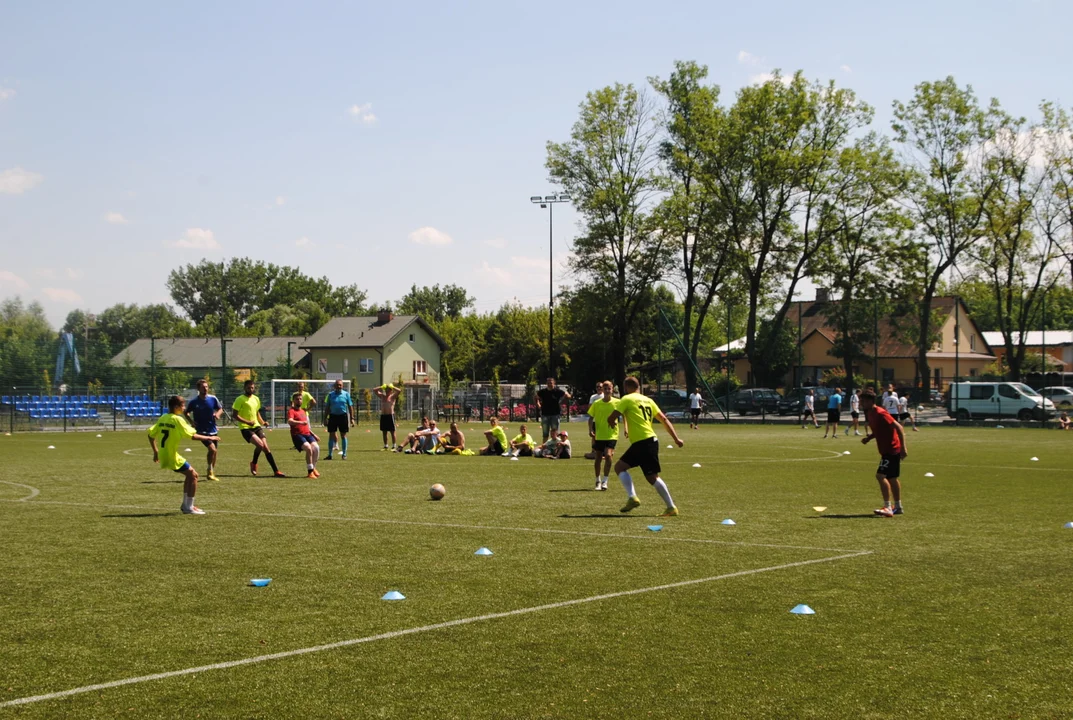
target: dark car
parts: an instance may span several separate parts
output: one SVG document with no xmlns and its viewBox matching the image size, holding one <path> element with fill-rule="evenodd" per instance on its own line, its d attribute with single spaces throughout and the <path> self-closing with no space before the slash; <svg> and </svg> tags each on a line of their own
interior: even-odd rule
<svg viewBox="0 0 1073 720">
<path fill-rule="evenodd" d="M 687 408 L 689 404 L 688 395 L 684 390 L 676 389 L 664 388 L 660 390 L 651 390 L 645 393 L 647 397 L 651 398 L 664 412 L 678 411 Z"/>
<path fill-rule="evenodd" d="M 731 400 L 731 409 L 742 415 L 746 415 L 750 413 L 773 413 L 777 411 L 780 399 L 780 395 L 772 389 L 764 388 L 752 388 L 738 391 Z"/>
<path fill-rule="evenodd" d="M 814 408 L 819 412 L 826 409 L 829 396 L 831 392 L 828 388 L 820 387 L 798 388 L 790 391 L 779 401 L 777 411 L 779 415 L 799 415 L 803 412 L 805 394 L 807 390 L 812 390 L 814 394 Z"/>
</svg>

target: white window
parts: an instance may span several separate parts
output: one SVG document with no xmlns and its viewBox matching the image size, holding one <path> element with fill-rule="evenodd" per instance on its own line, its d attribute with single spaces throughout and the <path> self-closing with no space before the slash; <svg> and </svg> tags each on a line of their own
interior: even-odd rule
<svg viewBox="0 0 1073 720">
<path fill-rule="evenodd" d="M 342 372 L 345 374 L 349 372 L 349 360 L 348 358 L 344 358 L 342 362 Z"/>
<path fill-rule="evenodd" d="M 374 371 L 374 360 L 371 358 L 363 358 L 359 360 L 359 373 L 364 374 L 372 374 Z"/>
<path fill-rule="evenodd" d="M 412 334 L 409 334 L 409 342 L 413 343 L 416 339 L 416 337 L 414 333 L 410 333 Z"/>
<path fill-rule="evenodd" d="M 970 338 L 970 350 L 975 351 L 976 349 L 976 335 L 971 333 Z"/>
<path fill-rule="evenodd" d="M 421 360 L 415 360 L 413 363 L 414 377 L 427 375 L 427 361 Z"/>
</svg>

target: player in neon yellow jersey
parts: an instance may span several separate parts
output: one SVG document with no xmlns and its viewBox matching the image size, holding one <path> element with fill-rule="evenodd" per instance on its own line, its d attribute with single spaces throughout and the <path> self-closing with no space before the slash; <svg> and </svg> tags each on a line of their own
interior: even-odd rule
<svg viewBox="0 0 1073 720">
<path fill-rule="evenodd" d="M 153 462 L 159 462 L 162 469 L 171 470 L 184 476 L 184 494 L 181 510 L 184 514 L 203 515 L 204 511 L 194 505 L 194 498 L 196 494 L 198 475 L 186 459 L 178 453 L 180 444 L 185 440 L 190 439 L 203 442 L 214 440 L 210 436 L 198 434 L 183 416 L 185 402 L 182 397 L 176 395 L 170 397 L 168 402 L 169 412 L 158 419 L 148 432 L 148 442 L 153 451 Z M 161 441 L 158 449 L 157 439 Z"/>
<path fill-rule="evenodd" d="M 659 440 L 652 426 L 652 418 L 661 421 L 679 448 L 684 445 L 673 425 L 652 399 L 640 394 L 640 382 L 634 377 L 626 377 L 623 387 L 626 394 L 618 401 L 617 408 L 608 415 L 607 425 L 614 423 L 622 416 L 633 435 L 630 446 L 614 467 L 629 498 L 620 512 L 626 513 L 641 505 L 628 469 L 639 466 L 649 483 L 654 487 L 666 504 L 666 510 L 659 517 L 671 517 L 679 514 L 666 485 L 660 476 L 661 467 L 659 461 Z"/>
<path fill-rule="evenodd" d="M 488 445 L 480 449 L 479 454 L 484 455 L 502 455 L 507 454 L 507 449 L 509 445 L 508 439 L 503 428 L 499 426 L 498 419 L 493 416 L 490 420 L 490 429 L 483 432 L 488 441 Z"/>
<path fill-rule="evenodd" d="M 608 421 L 610 414 L 617 409 L 618 400 L 612 396 L 613 384 L 608 380 L 600 384 L 601 397 L 591 404 L 588 410 L 589 420 L 589 435 L 593 442 L 595 485 L 596 491 L 606 491 L 612 459 L 619 435 L 619 428 L 617 422 L 611 425 Z M 603 465 L 603 473 L 600 472 L 601 461 Z"/>
<path fill-rule="evenodd" d="M 255 447 L 253 458 L 250 464 L 251 475 L 257 476 L 257 460 L 263 451 L 273 470 L 275 477 L 286 477 L 278 468 L 273 456 L 262 427 L 265 423 L 260 411 L 262 406 L 259 397 L 255 394 L 256 384 L 254 380 L 247 380 L 244 384 L 244 395 L 240 396 L 233 402 L 232 417 L 239 429 L 244 440 Z"/>
<path fill-rule="evenodd" d="M 313 395 L 306 390 L 306 384 L 303 382 L 299 382 L 297 386 L 299 392 L 301 396 L 301 409 L 307 411 L 307 412 L 317 405 L 317 402 Z"/>
</svg>

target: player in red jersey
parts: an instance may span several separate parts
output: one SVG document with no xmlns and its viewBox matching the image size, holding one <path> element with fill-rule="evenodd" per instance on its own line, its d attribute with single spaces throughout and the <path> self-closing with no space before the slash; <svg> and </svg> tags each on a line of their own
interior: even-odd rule
<svg viewBox="0 0 1073 720">
<path fill-rule="evenodd" d="M 875 438 L 881 459 L 876 475 L 884 502 L 884 506 L 874 511 L 878 515 L 886 517 L 903 514 L 901 499 L 900 468 L 900 461 L 907 456 L 905 439 L 903 427 L 884 408 L 877 406 L 874 391 L 868 389 L 860 394 L 860 405 L 866 416 L 871 434 L 861 439 L 863 445 Z"/>
<path fill-rule="evenodd" d="M 311 429 L 306 411 L 302 408 L 303 398 L 301 392 L 295 392 L 292 397 L 292 405 L 287 412 L 287 421 L 289 425 L 293 444 L 296 450 L 305 453 L 308 478 L 318 478 L 320 474 L 315 467 L 320 455 L 319 438 Z"/>
</svg>

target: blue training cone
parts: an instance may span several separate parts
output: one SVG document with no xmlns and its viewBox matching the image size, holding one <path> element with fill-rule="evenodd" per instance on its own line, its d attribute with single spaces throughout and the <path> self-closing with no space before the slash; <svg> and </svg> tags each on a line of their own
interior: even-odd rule
<svg viewBox="0 0 1073 720">
<path fill-rule="evenodd" d="M 663 527 L 662 525 L 650 525 L 646 527 L 651 531 L 656 532 L 660 531 Z"/>
<path fill-rule="evenodd" d="M 271 582 L 271 578 L 254 578 L 256 579 L 251 579 L 250 586 L 261 587 L 267 586 Z"/>
<path fill-rule="evenodd" d="M 474 554 L 480 556 L 490 556 L 494 554 L 491 550 L 486 547 L 482 547 L 477 550 Z"/>
<path fill-rule="evenodd" d="M 1063 527 L 1066 529 L 1073 529 L 1073 522 L 1067 522 Z"/>
<path fill-rule="evenodd" d="M 722 520 L 721 524 L 724 525 L 728 526 L 732 526 L 736 525 L 736 522 L 729 518 Z"/>
<path fill-rule="evenodd" d="M 397 591 L 390 591 L 381 597 L 382 600 L 402 600 L 406 599 L 404 595 Z"/>
<path fill-rule="evenodd" d="M 793 608 L 790 612 L 793 614 L 806 615 L 810 615 L 815 614 L 815 611 L 807 605 L 803 604 L 799 604 Z"/>
</svg>

